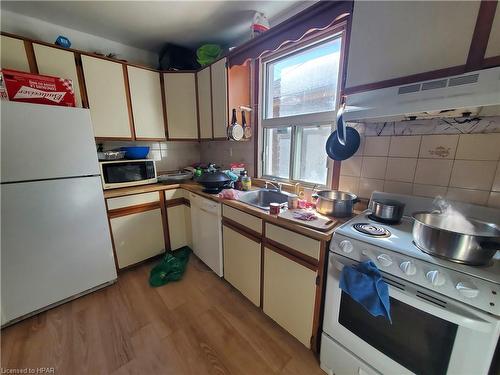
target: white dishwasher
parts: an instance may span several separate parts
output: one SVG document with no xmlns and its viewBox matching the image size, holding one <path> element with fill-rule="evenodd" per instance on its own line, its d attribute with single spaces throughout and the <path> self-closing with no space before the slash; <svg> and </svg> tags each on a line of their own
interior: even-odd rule
<svg viewBox="0 0 500 375">
<path fill-rule="evenodd" d="M 223 277 L 222 231 L 221 220 L 222 219 L 221 204 L 202 197 L 192 193 L 189 194 L 191 210 L 193 252 L 209 267 L 219 276 Z"/>
</svg>

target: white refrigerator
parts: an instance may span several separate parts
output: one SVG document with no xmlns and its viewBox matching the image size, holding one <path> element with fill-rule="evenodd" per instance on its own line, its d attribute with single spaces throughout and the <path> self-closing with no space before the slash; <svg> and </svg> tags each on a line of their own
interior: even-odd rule
<svg viewBox="0 0 500 375">
<path fill-rule="evenodd" d="M 82 109 L 1 101 L 0 107 L 1 119 L 1 324 L 7 324 L 85 293 L 110 284 L 117 278 L 107 216 L 99 172 L 96 150 L 89 110 Z"/>
</svg>

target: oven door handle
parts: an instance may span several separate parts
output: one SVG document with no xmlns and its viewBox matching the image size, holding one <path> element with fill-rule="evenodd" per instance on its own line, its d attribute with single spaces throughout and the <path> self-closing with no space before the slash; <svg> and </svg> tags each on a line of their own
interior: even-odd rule
<svg viewBox="0 0 500 375">
<path fill-rule="evenodd" d="M 438 306 L 418 297 L 414 294 L 409 294 L 389 285 L 388 284 L 390 296 L 406 304 L 424 312 L 460 326 L 466 328 L 476 331 L 485 332 L 491 332 L 492 327 L 491 322 L 483 319 L 470 308 L 464 305 L 460 306 L 449 303 L 446 308 Z M 333 264 L 338 271 L 338 275 L 333 275 L 338 283 L 338 278 L 342 269 L 345 264 L 337 259 L 333 259 Z"/>
</svg>

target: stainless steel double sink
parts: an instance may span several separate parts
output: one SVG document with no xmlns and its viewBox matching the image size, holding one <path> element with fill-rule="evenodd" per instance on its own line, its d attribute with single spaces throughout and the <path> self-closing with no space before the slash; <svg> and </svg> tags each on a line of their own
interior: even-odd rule
<svg viewBox="0 0 500 375">
<path fill-rule="evenodd" d="M 244 193 L 239 199 L 239 201 L 264 210 L 270 210 L 270 203 L 287 204 L 288 198 L 291 194 L 273 189 L 259 189 Z"/>
</svg>

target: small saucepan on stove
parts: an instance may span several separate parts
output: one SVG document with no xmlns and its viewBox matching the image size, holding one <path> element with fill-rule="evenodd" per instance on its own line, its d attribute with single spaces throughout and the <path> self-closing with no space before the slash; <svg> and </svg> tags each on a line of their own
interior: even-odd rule
<svg viewBox="0 0 500 375">
<path fill-rule="evenodd" d="M 391 224 L 400 222 L 403 215 L 405 205 L 397 200 L 385 199 L 378 199 L 371 202 L 371 206 L 370 208 L 372 212 L 370 216 L 371 219 L 382 222 Z"/>
</svg>

